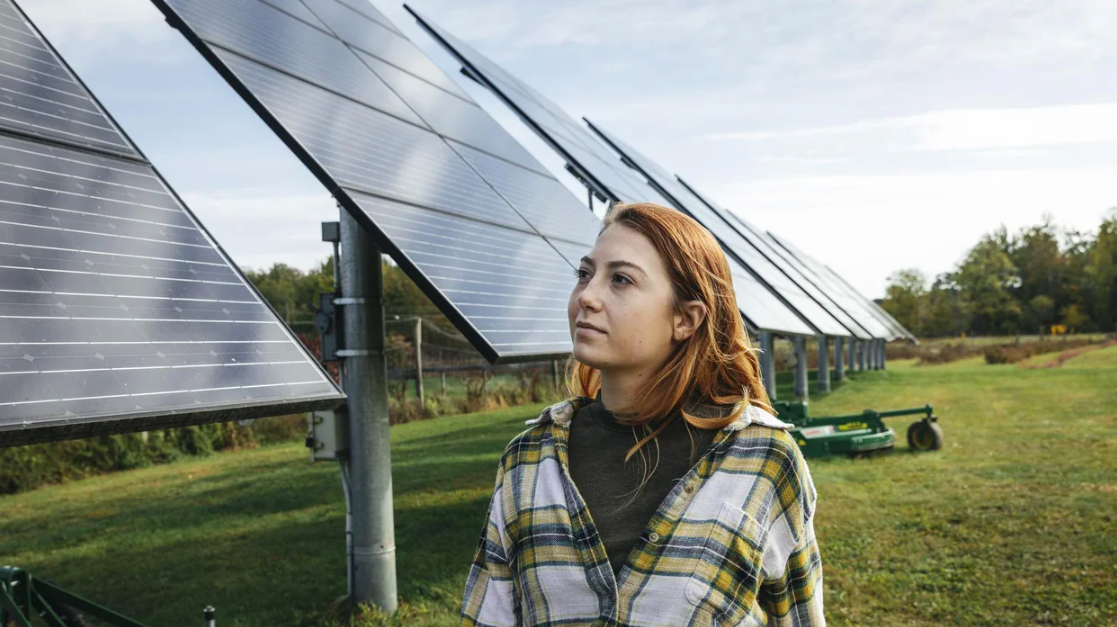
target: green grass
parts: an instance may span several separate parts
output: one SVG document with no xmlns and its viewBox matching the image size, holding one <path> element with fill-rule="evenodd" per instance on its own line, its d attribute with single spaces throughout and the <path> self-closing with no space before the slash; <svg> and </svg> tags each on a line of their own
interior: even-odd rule
<svg viewBox="0 0 1117 627">
<path fill-rule="evenodd" d="M 912 367 L 910 362 L 892 361 L 887 371 L 858 373 L 828 396 L 811 397 L 814 416 L 933 403 L 947 436 L 944 451 L 913 455 L 902 448 L 875 458 L 812 460 L 811 469 L 820 494 L 817 527 L 824 563 L 828 623 L 837 626 L 926 626 L 1117 625 L 1117 349 L 1090 352 L 1053 370 L 984 365 L 980 358 L 939 366 Z M 329 603 L 344 593 L 344 506 L 336 465 L 310 465 L 302 447 L 294 444 L 213 456 L 81 481 L 0 499 L 0 563 L 16 564 L 156 627 L 198 624 L 202 606 L 214 603 L 222 626 L 325 625 Z M 407 614 L 389 624 L 416 626 L 454 625 L 465 573 L 476 543 L 501 449 L 539 406 L 404 424 L 392 429 L 399 583 Z M 900 418 L 892 424 L 902 439 L 908 422 Z"/>
</svg>

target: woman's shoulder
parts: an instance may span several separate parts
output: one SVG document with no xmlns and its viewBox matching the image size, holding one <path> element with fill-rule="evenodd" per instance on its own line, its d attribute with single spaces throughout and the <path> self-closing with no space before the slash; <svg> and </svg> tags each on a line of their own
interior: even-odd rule
<svg viewBox="0 0 1117 627">
<path fill-rule="evenodd" d="M 503 458 L 506 469 L 511 465 L 517 465 L 526 460 L 538 462 L 540 451 L 550 446 L 553 440 L 552 425 L 564 426 L 569 424 L 575 412 L 591 400 L 578 397 L 556 403 L 543 409 L 539 416 L 526 421 L 528 428 L 513 438 L 505 448 Z"/>
</svg>

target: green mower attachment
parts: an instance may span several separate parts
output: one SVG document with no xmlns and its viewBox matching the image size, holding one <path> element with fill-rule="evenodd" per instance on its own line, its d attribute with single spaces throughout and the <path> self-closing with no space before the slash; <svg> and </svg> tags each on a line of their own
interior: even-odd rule
<svg viewBox="0 0 1117 627">
<path fill-rule="evenodd" d="M 884 424 L 884 419 L 901 416 L 922 415 L 922 419 L 910 425 L 907 432 L 908 445 L 911 450 L 926 451 L 942 449 L 943 434 L 931 405 L 921 407 L 880 412 L 868 409 L 859 414 L 827 417 L 809 417 L 807 402 L 773 402 L 780 419 L 795 425 L 791 432 L 806 458 L 813 458 L 842 454 L 853 456 L 866 455 L 894 448 L 895 442 L 895 432 Z"/>
<path fill-rule="evenodd" d="M 93 617 L 102 624 L 114 627 L 146 627 L 140 623 L 64 590 L 46 580 L 36 578 L 26 571 L 10 566 L 0 567 L 0 626 L 33 627 L 32 618 L 38 619 L 51 627 L 84 627 L 89 624 L 83 616 Z"/>
</svg>

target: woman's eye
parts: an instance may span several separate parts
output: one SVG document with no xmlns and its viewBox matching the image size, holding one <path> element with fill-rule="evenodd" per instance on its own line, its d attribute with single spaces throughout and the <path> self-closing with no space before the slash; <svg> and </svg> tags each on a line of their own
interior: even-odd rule
<svg viewBox="0 0 1117 627">
<path fill-rule="evenodd" d="M 613 278 L 614 282 L 616 282 L 622 285 L 627 285 L 632 284 L 632 281 L 626 276 L 622 274 L 616 274 Z"/>
<path fill-rule="evenodd" d="M 584 268 L 579 268 L 574 271 L 575 278 L 581 281 L 589 277 L 589 271 Z"/>
</svg>

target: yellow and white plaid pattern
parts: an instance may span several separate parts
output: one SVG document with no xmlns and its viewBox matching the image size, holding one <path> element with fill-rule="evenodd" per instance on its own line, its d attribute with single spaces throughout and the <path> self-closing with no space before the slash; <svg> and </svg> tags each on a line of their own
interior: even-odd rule
<svg viewBox="0 0 1117 627">
<path fill-rule="evenodd" d="M 577 399 L 546 408 L 530 429 L 511 441 L 501 460 L 485 526 L 466 585 L 461 616 L 462 627 L 674 627 L 739 626 L 823 627 L 821 563 L 812 525 L 816 494 L 806 463 L 783 423 L 756 406 L 717 435 L 711 448 L 675 486 L 650 521 L 616 578 L 589 513 L 568 472 L 567 448 L 570 418 L 589 399 Z"/>
</svg>

